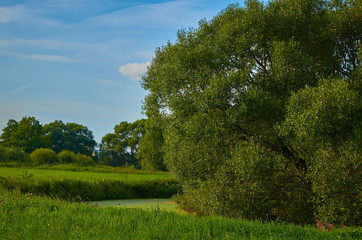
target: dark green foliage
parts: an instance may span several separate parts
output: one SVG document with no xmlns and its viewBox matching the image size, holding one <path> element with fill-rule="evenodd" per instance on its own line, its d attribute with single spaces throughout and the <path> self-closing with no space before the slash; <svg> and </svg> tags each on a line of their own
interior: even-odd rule
<svg viewBox="0 0 362 240">
<path fill-rule="evenodd" d="M 45 195 L 76 201 L 92 201 L 112 199 L 125 199 L 148 198 L 168 198 L 177 193 L 178 189 L 177 181 L 165 179 L 153 180 L 131 181 L 107 180 L 86 180 L 68 179 L 56 180 L 58 179 L 39 180 L 35 179 L 25 174 L 23 178 L 13 178 L 9 177 L 0 179 L 0 185 L 10 190 L 17 189 L 24 193 L 44 194 Z"/>
<path fill-rule="evenodd" d="M 30 161 L 35 165 L 47 164 L 51 164 L 57 162 L 58 160 L 57 155 L 54 151 L 50 149 L 40 148 L 41 149 L 37 149 L 30 154 Z"/>
<path fill-rule="evenodd" d="M 231 5 L 209 22 L 201 21 L 197 29 L 179 31 L 175 45 L 170 43 L 156 50 L 155 56 L 142 82 L 143 87 L 149 91 L 144 107 L 150 122 L 161 130 L 163 137 L 159 148 L 169 170 L 177 177 L 183 188 L 183 205 L 201 214 L 210 214 L 257 219 L 278 219 L 299 223 L 312 223 L 317 218 L 340 224 L 361 225 L 361 166 L 358 159 L 362 159 L 360 150 L 361 136 L 361 72 L 360 59 L 362 34 L 361 1 L 287 0 L 272 1 L 265 5 L 255 0 L 249 0 L 244 7 Z"/>
<path fill-rule="evenodd" d="M 152 126 L 148 121 L 146 127 L 146 132 L 140 141 L 138 149 L 138 158 L 140 161 L 143 170 L 150 170 L 152 171 L 157 170 L 165 171 L 166 167 L 164 163 L 163 156 L 162 147 L 164 143 L 162 129 L 156 126 Z"/>
<path fill-rule="evenodd" d="M 361 206 L 362 202 L 361 193 L 362 180 L 361 149 L 361 132 L 362 106 L 356 84 L 340 80 L 329 79 L 321 82 L 317 88 L 306 88 L 292 95 L 287 106 L 287 116 L 280 129 L 281 134 L 299 156 L 305 160 L 309 167 L 307 176 L 312 185 L 313 192 L 316 196 L 317 216 L 327 222 L 342 222 L 346 224 L 360 225 L 362 217 Z"/>
<path fill-rule="evenodd" d="M 68 123 L 64 124 L 63 122 L 58 120 L 42 126 L 39 121 L 32 117 L 24 117 L 18 122 L 12 119 L 9 120 L 7 125 L 3 130 L 3 132 L 0 137 L 0 145 L 7 147 L 11 147 L 20 149 L 26 153 L 30 153 L 39 148 L 50 148 L 57 153 L 61 152 L 63 150 L 68 150 L 90 156 L 92 153 L 97 143 L 95 142 L 92 131 L 88 130 L 88 128 L 82 125 L 74 123 Z"/>
<path fill-rule="evenodd" d="M 43 126 L 44 136 L 49 147 L 58 153 L 63 150 L 69 150 L 78 153 L 84 154 L 90 156 L 92 153 L 96 144 L 94 139 L 93 134 L 87 127 L 79 124 L 73 123 L 67 123 L 65 124 L 61 121 L 57 120 Z"/>
<path fill-rule="evenodd" d="M 30 153 L 38 148 L 44 147 L 45 145 L 42 138 L 42 126 L 36 118 L 32 117 L 24 117 L 18 122 L 12 119 L 9 120 L 6 127 L 3 128 L 3 132 L 0 137 L 0 141 L 1 145 L 8 147 L 13 147 L 21 149 L 26 153 Z"/>
<path fill-rule="evenodd" d="M 22 150 L 18 148 L 12 147 L 7 147 L 0 145 L 0 162 L 27 162 L 28 160 L 28 155 Z"/>
<path fill-rule="evenodd" d="M 105 135 L 102 139 L 100 146 L 100 161 L 101 161 L 108 165 L 114 166 L 118 166 L 133 165 L 138 168 L 140 168 L 140 164 L 137 157 L 138 146 L 141 138 L 145 132 L 145 120 L 141 119 L 134 122 L 130 123 L 124 121 L 114 127 L 114 133 L 110 133 Z"/>
</svg>

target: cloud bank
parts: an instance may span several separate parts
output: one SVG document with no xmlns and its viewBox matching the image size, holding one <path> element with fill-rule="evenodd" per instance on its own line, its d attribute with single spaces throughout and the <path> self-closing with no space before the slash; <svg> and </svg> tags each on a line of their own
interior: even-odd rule
<svg viewBox="0 0 362 240">
<path fill-rule="evenodd" d="M 129 63 L 125 65 L 123 65 L 119 68 L 119 72 L 123 75 L 129 77 L 133 80 L 138 81 L 140 81 L 143 74 L 146 73 L 148 67 L 152 63 L 148 62 L 144 62 L 146 63 Z"/>
</svg>

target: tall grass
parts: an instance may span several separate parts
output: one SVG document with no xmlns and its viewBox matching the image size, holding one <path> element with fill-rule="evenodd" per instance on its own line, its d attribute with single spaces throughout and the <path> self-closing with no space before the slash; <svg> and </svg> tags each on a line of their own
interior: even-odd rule
<svg viewBox="0 0 362 240">
<path fill-rule="evenodd" d="M 178 189 L 178 185 L 175 179 L 168 175 L 163 173 L 153 174 L 130 174 L 108 173 L 84 172 L 78 172 L 58 170 L 40 169 L 33 169 L 11 168 L 0 167 L 0 184 L 9 190 L 18 189 L 24 193 L 29 192 L 37 194 L 47 195 L 69 200 L 78 201 L 94 201 L 112 199 L 156 198 L 168 198 L 177 193 Z"/>
<path fill-rule="evenodd" d="M 198 218 L 194 216 L 188 216 L 157 210 L 148 211 L 136 209 L 101 208 L 78 203 L 69 203 L 64 201 L 28 195 L 23 195 L 18 192 L 10 192 L 0 189 L 0 239 L 8 240 L 15 239 L 111 239 L 358 239 L 362 238 L 361 228 L 347 228 L 334 230 L 330 232 L 323 232 L 313 227 L 302 227 L 290 224 L 274 223 L 264 223 L 257 221 L 246 221 L 221 218 Z"/>
<path fill-rule="evenodd" d="M 149 172 L 147 173 L 142 171 L 130 172 L 99 172 L 95 171 L 73 170 L 56 169 L 36 168 L 18 168 L 0 167 L 0 177 L 14 177 L 16 178 L 31 177 L 37 180 L 44 179 L 69 179 L 92 180 L 120 180 L 124 181 L 149 180 L 156 180 L 165 179 L 174 180 L 174 177 L 168 173 L 162 172 Z"/>
</svg>

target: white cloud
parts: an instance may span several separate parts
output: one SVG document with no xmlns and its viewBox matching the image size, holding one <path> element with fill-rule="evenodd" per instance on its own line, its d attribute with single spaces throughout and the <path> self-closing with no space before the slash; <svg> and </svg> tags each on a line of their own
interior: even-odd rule
<svg viewBox="0 0 362 240">
<path fill-rule="evenodd" d="M 146 63 L 129 63 L 125 65 L 123 65 L 119 68 L 119 72 L 123 75 L 129 77 L 133 80 L 140 81 L 143 74 L 145 74 L 149 65 L 152 63 L 148 62 L 144 62 Z"/>
</svg>

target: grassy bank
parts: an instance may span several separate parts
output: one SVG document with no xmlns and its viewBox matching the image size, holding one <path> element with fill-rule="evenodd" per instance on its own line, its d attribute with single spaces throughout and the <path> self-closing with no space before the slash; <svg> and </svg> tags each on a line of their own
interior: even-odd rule
<svg viewBox="0 0 362 240">
<path fill-rule="evenodd" d="M 95 180 L 117 180 L 126 181 L 149 180 L 174 180 L 173 176 L 166 172 L 145 172 L 140 170 L 136 170 L 128 168 L 115 168 L 103 166 L 91 167 L 77 167 L 70 165 L 57 165 L 53 166 L 24 167 L 0 167 L 0 176 L 5 178 L 9 177 L 16 178 L 31 178 L 35 180 L 52 179 L 56 180 L 63 179 Z"/>
<path fill-rule="evenodd" d="M 17 189 L 24 193 L 28 192 L 52 196 L 56 196 L 59 198 L 73 200 L 91 200 L 93 201 L 111 199 L 157 198 L 167 198 L 177 193 L 178 189 L 176 180 L 167 173 L 141 174 L 135 173 L 131 174 L 127 174 L 104 172 L 74 171 L 35 168 L 16 168 L 0 167 L 0 185 L 10 190 Z"/>
<path fill-rule="evenodd" d="M 0 239 L 129 239 L 361 239 L 362 235 L 360 228 L 346 228 L 334 230 L 330 232 L 324 232 L 313 227 L 301 227 L 290 224 L 268 223 L 262 223 L 258 221 L 245 221 L 220 218 L 199 218 L 192 216 L 180 215 L 176 213 L 159 211 L 160 210 L 147 211 L 136 209 L 103 208 L 40 197 L 20 194 L 19 192 L 10 192 L 0 189 Z"/>
</svg>

